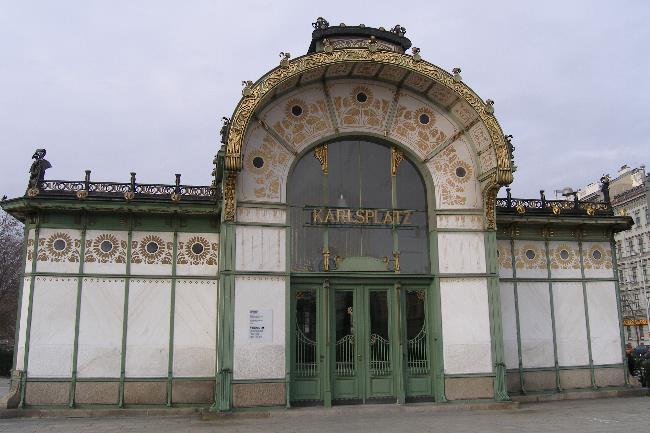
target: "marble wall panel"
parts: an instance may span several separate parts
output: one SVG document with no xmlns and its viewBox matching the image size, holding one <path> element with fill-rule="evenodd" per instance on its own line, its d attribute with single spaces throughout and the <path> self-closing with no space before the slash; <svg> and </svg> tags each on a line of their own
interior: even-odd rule
<svg viewBox="0 0 650 433">
<path fill-rule="evenodd" d="M 444 366 L 446 374 L 479 373 L 492 371 L 489 313 L 487 290 L 487 280 L 483 278 L 451 279 L 443 278 L 440 283 Z"/>
<path fill-rule="evenodd" d="M 536 241 L 516 240 L 514 245 L 515 249 L 515 265 L 518 278 L 548 278 L 548 272 L 544 241 Z"/>
<path fill-rule="evenodd" d="M 502 278 L 512 278 L 514 275 L 513 271 L 512 258 L 512 251 L 511 244 L 510 240 L 497 240 L 497 259 L 499 267 L 499 276 Z"/>
<path fill-rule="evenodd" d="M 507 369 L 518 368 L 519 363 L 518 358 L 517 331 L 515 303 L 514 292 L 514 284 L 502 282 L 500 284 L 502 324 L 505 361 Z"/>
<path fill-rule="evenodd" d="M 30 332 L 28 373 L 30 377 L 70 377 L 72 372 L 72 359 L 75 329 L 76 300 L 78 281 L 76 277 L 35 277 L 31 325 Z"/>
<path fill-rule="evenodd" d="M 579 246 L 577 241 L 551 241 L 549 244 L 549 252 L 551 275 L 552 278 L 581 278 L 580 259 L 580 255 Z"/>
<path fill-rule="evenodd" d="M 286 213 L 287 213 L 285 209 L 271 208 L 267 208 L 245 207 L 241 206 L 237 208 L 237 216 L 236 220 L 239 222 L 248 223 L 287 224 Z"/>
<path fill-rule="evenodd" d="M 20 316 L 18 340 L 16 343 L 16 352 L 17 350 L 16 364 L 15 368 L 18 370 L 24 370 L 24 360 L 26 336 L 29 301 L 31 290 L 31 278 L 27 277 L 24 277 L 20 310 Z"/>
<path fill-rule="evenodd" d="M 84 257 L 84 273 L 87 274 L 99 273 L 104 274 L 124 274 L 126 269 L 127 255 L 128 232 L 124 231 L 98 230 L 88 230 L 86 234 L 86 241 Z"/>
<path fill-rule="evenodd" d="M 593 363 L 597 365 L 622 363 L 622 353 L 620 337 L 620 326 L 616 296 L 615 282 L 593 282 L 587 284 L 587 294 Z"/>
<path fill-rule="evenodd" d="M 548 283 L 517 282 L 520 322 L 522 360 L 524 368 L 545 367 L 554 366 L 554 359 L 553 336 L 550 307 L 550 299 Z"/>
<path fill-rule="evenodd" d="M 484 234 L 479 232 L 475 233 L 460 233 L 442 232 L 438 233 L 439 263 L 439 268 L 441 273 L 486 273 L 485 251 Z"/>
<path fill-rule="evenodd" d="M 484 217 L 481 215 L 437 215 L 437 228 L 454 229 L 484 229 Z"/>
<path fill-rule="evenodd" d="M 286 271 L 286 228 L 243 226 L 238 226 L 236 229 L 236 269 L 240 271 L 269 271 L 282 272 Z"/>
<path fill-rule="evenodd" d="M 233 375 L 234 379 L 262 379 L 281 378 L 285 377 L 285 349 L 285 286 L 286 282 L 284 277 L 260 276 L 238 276 L 235 280 L 235 307 L 234 318 L 235 322 L 234 339 L 234 362 Z M 271 310 L 273 327 L 271 340 L 267 342 L 258 342 L 249 340 L 249 310 Z"/>
<path fill-rule="evenodd" d="M 128 313 L 126 361 L 126 377 L 158 377 L 167 376 L 168 364 L 169 329 L 171 279 L 143 279 L 133 278 L 130 283 Z"/>
<path fill-rule="evenodd" d="M 77 273 L 79 270 L 79 260 L 81 232 L 79 230 L 65 229 L 56 229 L 42 228 L 39 233 L 39 241 L 37 263 L 37 272 Z M 28 252 L 28 260 L 30 258 Z"/>
<path fill-rule="evenodd" d="M 587 278 L 613 278 L 615 277 L 613 269 L 613 258 L 610 244 L 606 242 L 583 242 L 584 271 Z"/>
<path fill-rule="evenodd" d="M 183 276 L 216 276 L 218 272 L 219 250 L 219 233 L 178 233 L 177 242 L 176 275 Z"/>
<path fill-rule="evenodd" d="M 213 376 L 215 369 L 216 337 L 217 301 L 218 281 L 186 280 L 182 279 L 176 282 L 175 296 L 173 367 L 173 373 L 175 377 L 190 377 Z"/>
<path fill-rule="evenodd" d="M 120 278 L 83 278 L 79 327 L 78 357 L 77 364 L 78 377 L 120 377 L 125 280 Z"/>
<path fill-rule="evenodd" d="M 173 233 L 169 232 L 144 232 L 134 231 L 132 235 L 131 264 L 131 275 L 171 275 L 173 246 Z"/>
<path fill-rule="evenodd" d="M 560 366 L 569 366 L 588 365 L 589 363 L 587 336 L 582 283 L 578 282 L 564 283 L 553 282 L 553 295 L 558 362 Z"/>
</svg>

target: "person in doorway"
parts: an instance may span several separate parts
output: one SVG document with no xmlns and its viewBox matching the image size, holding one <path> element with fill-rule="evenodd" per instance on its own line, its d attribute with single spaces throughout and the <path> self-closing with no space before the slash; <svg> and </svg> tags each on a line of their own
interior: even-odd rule
<svg viewBox="0 0 650 433">
<path fill-rule="evenodd" d="M 630 383 L 636 383 L 636 379 L 634 375 L 636 370 L 636 363 L 633 348 L 630 342 L 625 347 L 626 361 L 629 377 L 630 375 Z"/>
</svg>

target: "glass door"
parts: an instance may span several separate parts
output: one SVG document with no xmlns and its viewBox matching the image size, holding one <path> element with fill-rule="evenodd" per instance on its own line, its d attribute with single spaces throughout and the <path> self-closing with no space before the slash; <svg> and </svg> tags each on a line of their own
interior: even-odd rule
<svg viewBox="0 0 650 433">
<path fill-rule="evenodd" d="M 299 287 L 292 290 L 292 327 L 293 331 L 292 372 L 291 400 L 295 402 L 319 402 L 323 400 L 322 390 L 323 356 L 322 339 L 319 334 L 321 330 L 319 315 L 320 309 L 320 288 Z"/>
<path fill-rule="evenodd" d="M 407 289 L 405 295 L 404 310 L 405 308 L 406 346 L 406 396 L 411 399 L 418 400 L 427 400 L 432 399 L 432 382 L 430 364 L 430 344 L 428 334 L 428 326 L 426 302 L 426 290 L 420 289 Z"/>
</svg>

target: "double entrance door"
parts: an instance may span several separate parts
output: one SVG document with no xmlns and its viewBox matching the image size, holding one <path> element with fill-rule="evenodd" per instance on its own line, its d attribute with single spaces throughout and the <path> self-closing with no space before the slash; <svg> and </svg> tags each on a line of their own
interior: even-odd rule
<svg viewBox="0 0 650 433">
<path fill-rule="evenodd" d="M 426 288 L 401 289 L 394 285 L 337 285 L 292 285 L 292 382 L 290 399 L 294 402 L 333 404 L 404 401 L 409 397 L 427 397 L 433 395 L 430 363 L 429 324 L 427 318 Z"/>
</svg>

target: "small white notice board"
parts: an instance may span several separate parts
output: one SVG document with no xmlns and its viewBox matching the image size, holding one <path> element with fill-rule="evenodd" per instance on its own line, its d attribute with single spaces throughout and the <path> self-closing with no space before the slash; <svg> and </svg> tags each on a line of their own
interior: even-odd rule
<svg viewBox="0 0 650 433">
<path fill-rule="evenodd" d="M 251 309 L 249 312 L 249 325 L 248 340 L 251 342 L 272 342 L 273 327 L 272 324 L 272 309 Z"/>
</svg>

